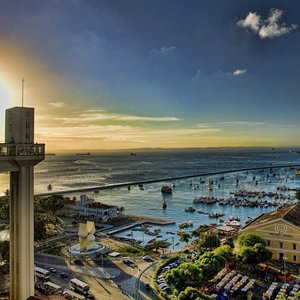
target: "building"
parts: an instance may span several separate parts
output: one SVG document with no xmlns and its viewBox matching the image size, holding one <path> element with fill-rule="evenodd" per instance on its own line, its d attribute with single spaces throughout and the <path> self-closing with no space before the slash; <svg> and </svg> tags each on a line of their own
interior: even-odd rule
<svg viewBox="0 0 300 300">
<path fill-rule="evenodd" d="M 90 218 L 96 221 L 106 221 L 117 217 L 117 206 L 111 205 L 107 205 L 99 202 L 95 202 L 95 200 L 91 198 L 89 198 L 85 195 L 81 195 L 79 201 L 76 201 L 76 204 L 72 206 L 71 207 L 73 214 Z"/>
<path fill-rule="evenodd" d="M 44 159 L 45 153 L 45 145 L 34 143 L 34 108 L 22 107 L 14 107 L 6 110 L 5 131 L 5 143 L 0 143 L 0 172 L 10 172 L 10 299 L 19 300 L 26 299 L 34 294 L 34 211 L 33 198 L 34 176 L 34 166 Z"/>
<path fill-rule="evenodd" d="M 272 259 L 277 260 L 300 264 L 300 204 L 297 204 L 268 213 L 263 214 L 242 228 L 241 233 L 252 232 L 257 234 L 266 240 L 268 249 L 273 253 Z"/>
</svg>

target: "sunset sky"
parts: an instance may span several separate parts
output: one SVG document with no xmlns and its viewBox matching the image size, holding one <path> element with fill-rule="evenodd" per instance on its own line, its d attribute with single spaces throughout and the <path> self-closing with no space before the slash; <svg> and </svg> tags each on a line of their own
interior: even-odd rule
<svg viewBox="0 0 300 300">
<path fill-rule="evenodd" d="M 46 142 L 47 151 L 85 149 L 90 150 L 101 149 L 211 147 L 230 146 L 300 146 L 300 33 L 300 1 L 188 0 L 72 0 L 34 0 L 18 1 L 0 0 L 0 140 L 4 141 L 4 109 L 21 104 L 21 80 L 25 77 L 25 106 L 36 107 L 36 142 Z"/>
</svg>

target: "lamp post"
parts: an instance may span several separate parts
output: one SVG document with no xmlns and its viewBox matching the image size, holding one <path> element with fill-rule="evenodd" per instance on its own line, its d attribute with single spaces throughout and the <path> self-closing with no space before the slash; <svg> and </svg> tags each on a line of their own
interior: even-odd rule
<svg viewBox="0 0 300 300">
<path fill-rule="evenodd" d="M 284 276 L 284 281 L 286 284 L 286 262 L 287 258 L 285 255 L 283 258 L 284 268 L 283 267 Z"/>
</svg>

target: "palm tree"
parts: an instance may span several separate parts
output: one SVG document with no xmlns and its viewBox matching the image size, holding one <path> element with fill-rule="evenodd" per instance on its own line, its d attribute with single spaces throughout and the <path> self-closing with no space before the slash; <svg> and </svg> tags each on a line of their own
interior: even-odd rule
<svg viewBox="0 0 300 300">
<path fill-rule="evenodd" d="M 121 207 L 118 207 L 118 212 L 120 213 L 124 213 L 125 209 L 123 206 L 119 206 Z"/>
<path fill-rule="evenodd" d="M 49 192 L 52 191 L 52 185 L 50 183 L 47 187 L 47 189 Z"/>
</svg>

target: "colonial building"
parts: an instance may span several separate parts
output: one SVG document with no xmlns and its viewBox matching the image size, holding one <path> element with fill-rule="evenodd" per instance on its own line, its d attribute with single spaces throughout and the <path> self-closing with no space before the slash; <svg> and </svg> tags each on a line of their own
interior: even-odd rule
<svg viewBox="0 0 300 300">
<path fill-rule="evenodd" d="M 250 232 L 256 233 L 267 241 L 268 249 L 272 251 L 274 260 L 277 260 L 300 264 L 300 204 L 296 204 L 288 207 L 279 209 L 279 210 L 263 214 L 242 228 L 241 233 Z"/>
<path fill-rule="evenodd" d="M 104 221 L 104 222 L 110 219 L 117 217 L 117 206 L 111 205 L 107 205 L 99 202 L 95 202 L 93 198 L 89 198 L 85 195 L 81 195 L 79 201 L 76 201 L 76 203 L 72 208 L 73 214 L 80 216 L 84 216 L 94 220 L 97 221 Z"/>
</svg>

